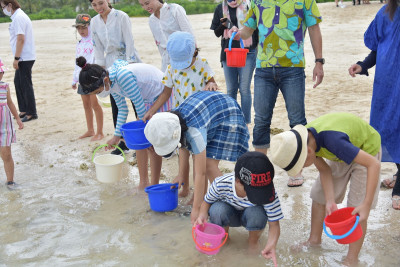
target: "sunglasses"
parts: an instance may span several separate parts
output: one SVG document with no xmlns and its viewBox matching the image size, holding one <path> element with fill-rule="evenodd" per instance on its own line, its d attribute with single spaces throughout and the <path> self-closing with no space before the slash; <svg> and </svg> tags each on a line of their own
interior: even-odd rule
<svg viewBox="0 0 400 267">
<path fill-rule="evenodd" d="M 232 2 L 237 0 L 227 0 L 227 2 L 231 3 Z"/>
</svg>

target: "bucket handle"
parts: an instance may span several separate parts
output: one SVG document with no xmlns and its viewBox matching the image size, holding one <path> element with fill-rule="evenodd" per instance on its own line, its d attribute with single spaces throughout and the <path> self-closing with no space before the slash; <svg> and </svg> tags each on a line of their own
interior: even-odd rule
<svg viewBox="0 0 400 267">
<path fill-rule="evenodd" d="M 108 144 L 104 144 L 99 146 L 94 150 L 94 151 L 92 155 L 92 161 L 94 160 L 94 156 L 95 154 L 100 148 L 108 146 Z M 121 151 L 124 158 L 124 161 L 126 161 L 125 153 L 123 151 L 120 147 L 116 145 L 111 145 L 114 147 L 120 150 Z"/>
<path fill-rule="evenodd" d="M 339 239 L 343 239 L 347 237 L 348 236 L 353 233 L 353 232 L 356 228 L 358 224 L 359 220 L 359 216 L 356 216 L 356 220 L 352 228 L 346 233 L 342 235 L 332 235 L 328 233 L 326 228 L 325 221 L 323 223 L 323 229 L 326 235 L 331 238 L 336 240 Z"/>
<path fill-rule="evenodd" d="M 234 38 L 234 37 L 237 33 L 238 32 L 233 32 L 231 37 L 229 41 L 229 51 L 231 51 L 231 48 L 232 42 Z M 244 48 L 244 44 L 242 39 L 240 38 L 241 49 L 242 48 Z"/>
<path fill-rule="evenodd" d="M 223 242 L 218 246 L 215 248 L 210 248 L 202 245 L 198 243 L 197 243 L 195 235 L 195 228 L 197 227 L 193 226 L 192 231 L 192 237 L 196 245 L 203 250 L 206 251 L 210 252 L 213 251 L 220 249 L 226 242 L 228 237 L 228 233 L 225 233 L 225 238 Z"/>
</svg>

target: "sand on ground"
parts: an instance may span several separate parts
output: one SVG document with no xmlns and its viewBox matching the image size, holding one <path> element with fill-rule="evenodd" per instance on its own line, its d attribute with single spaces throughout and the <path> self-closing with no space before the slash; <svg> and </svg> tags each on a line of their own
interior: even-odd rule
<svg viewBox="0 0 400 267">
<path fill-rule="evenodd" d="M 76 42 L 78 38 L 72 25 L 74 21 L 70 19 L 33 21 L 37 58 L 33 70 L 33 82 L 39 119 L 25 123 L 25 129 L 17 131 L 18 142 L 12 146 L 14 159 L 16 163 L 15 180 L 23 186 L 32 187 L 39 185 L 40 190 L 49 186 L 49 176 L 53 180 L 55 188 L 66 185 L 66 181 L 60 182 L 58 177 L 87 185 L 87 191 L 99 184 L 94 171 L 95 167 L 91 160 L 92 152 L 97 146 L 106 142 L 113 134 L 111 108 L 104 108 L 104 132 L 106 136 L 101 142 L 91 142 L 87 139 L 79 140 L 78 137 L 86 131 L 86 123 L 81 98 L 71 87 Z M 363 35 L 376 13 L 382 6 L 377 0 L 368 5 L 352 6 L 349 1 L 346 8 L 336 8 L 333 3 L 318 4 L 323 20 L 320 25 L 323 38 L 323 55 L 326 61 L 324 68 L 324 80 L 317 88 L 313 88 L 312 73 L 314 65 L 314 56 L 308 36 L 305 41 L 306 73 L 306 114 L 308 121 L 329 112 L 344 111 L 353 113 L 368 121 L 371 101 L 374 69 L 370 69 L 370 76 L 350 77 L 347 71 L 350 65 L 364 58 L 369 52 L 363 42 Z M 371 236 L 367 238 L 367 250 L 362 252 L 362 263 L 367 266 L 378 264 L 399 265 L 399 260 L 387 256 L 397 254 L 398 239 L 392 238 L 391 232 L 398 232 L 399 227 L 390 225 L 399 221 L 399 213 L 391 209 L 390 190 L 381 190 L 378 212 L 372 211 L 373 223 Z M 298 239 L 306 239 L 309 227 L 310 200 L 308 196 L 312 183 L 318 177 L 315 168 L 311 167 L 304 170 L 306 181 L 303 187 L 292 189 L 286 188 L 287 176 L 281 169 L 276 168 L 275 184 L 281 200 L 285 218 L 281 226 L 293 230 Z M 226 92 L 225 80 L 219 60 L 220 48 L 220 41 L 210 29 L 213 14 L 189 15 L 200 51 L 200 55 L 206 58 L 215 72 L 215 78 L 222 92 Z M 144 63 L 161 66 L 160 57 L 148 25 L 148 18 L 131 18 L 135 45 Z M 12 67 L 13 56 L 9 44 L 8 23 L 1 23 L 0 28 L 0 56 L 9 70 L 2 79 L 10 84 L 12 97 L 17 106 L 13 82 L 14 74 Z M 52 263 L 51 257 L 32 256 L 31 260 L 12 259 L 7 249 L 13 248 L 14 237 L 9 236 L 8 242 L 0 250 L 0 264 L 2 258 L 7 259 L 4 263 L 22 263 L 31 262 Z M 288 130 L 289 124 L 283 98 L 280 93 L 275 107 L 272 123 L 273 128 Z M 336 259 L 337 253 L 319 262 L 318 256 L 308 261 L 302 261 L 300 256 L 293 260 L 285 248 L 280 247 L 279 252 L 288 254 L 279 258 L 284 265 L 301 264 L 312 266 L 324 266 L 331 265 L 324 260 Z M 129 177 L 116 188 L 128 187 L 133 190 L 138 183 L 137 168 L 127 164 L 124 174 Z M 177 173 L 177 157 L 163 162 L 163 181 L 171 181 Z M 10 207 L 2 207 L 4 214 L 12 214 L 11 209 L 15 209 L 16 196 L 1 201 Z M 382 177 L 391 176 L 395 169 L 394 164 L 384 163 L 381 171 Z M 286 231 L 282 236 L 279 244 L 284 246 L 294 242 L 283 239 L 292 237 Z M 220 166 L 225 171 L 233 170 L 234 163 L 221 162 Z M 11 223 L 1 228 L 0 235 L 7 236 L 7 228 Z M 127 265 L 127 261 L 117 257 L 115 264 Z M 94 260 L 80 262 L 89 265 L 102 262 Z M 1 170 L 1 183 L 5 182 L 3 166 Z M 339 250 L 342 257 L 346 252 L 343 245 Z M 33 199 L 29 201 L 22 196 L 23 202 L 35 203 Z M 331 243 L 331 251 L 336 251 L 335 243 Z M 102 186 L 106 196 L 112 194 Z M 74 256 L 68 256 L 72 263 L 80 263 L 72 260 Z M 23 219 L 16 216 L 14 223 Z M 186 218 L 185 224 L 189 227 L 190 221 Z M 128 120 L 134 119 L 131 111 Z M 82 168 L 85 163 L 89 169 Z M 20 204 L 26 208 L 30 205 Z M 14 247 L 14 252 L 19 250 Z"/>
</svg>

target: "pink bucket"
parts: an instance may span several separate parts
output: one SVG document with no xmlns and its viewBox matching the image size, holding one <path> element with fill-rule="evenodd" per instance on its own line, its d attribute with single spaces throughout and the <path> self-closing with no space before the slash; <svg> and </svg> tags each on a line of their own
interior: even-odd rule
<svg viewBox="0 0 400 267">
<path fill-rule="evenodd" d="M 192 236 L 194 241 L 196 245 L 196 249 L 201 252 L 208 255 L 214 255 L 218 253 L 220 249 L 225 243 L 227 240 L 228 235 L 222 227 L 215 224 L 209 223 L 204 223 L 204 225 L 196 225 L 192 230 Z M 222 241 L 225 236 L 224 242 Z"/>
</svg>

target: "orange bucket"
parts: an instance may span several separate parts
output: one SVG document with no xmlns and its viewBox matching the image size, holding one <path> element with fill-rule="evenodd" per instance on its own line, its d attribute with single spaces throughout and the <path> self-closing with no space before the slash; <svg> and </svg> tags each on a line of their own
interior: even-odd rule
<svg viewBox="0 0 400 267">
<path fill-rule="evenodd" d="M 323 228 L 326 235 L 331 238 L 336 240 L 340 244 L 349 244 L 355 242 L 362 237 L 363 233 L 361 226 L 358 222 L 359 222 L 359 216 L 353 215 L 351 214 L 355 207 L 348 207 L 346 208 L 339 209 L 333 212 L 324 219 Z M 332 235 L 327 232 L 326 227 L 327 226 L 331 229 Z"/>
<path fill-rule="evenodd" d="M 248 51 L 250 50 L 242 48 L 244 47 L 243 41 L 244 40 L 240 39 L 241 48 L 231 48 L 232 42 L 236 33 L 234 31 L 229 41 L 229 48 L 225 48 L 224 50 L 226 54 L 226 59 L 228 68 L 229 67 L 244 67 L 246 64 L 247 53 L 250 52 Z"/>
</svg>

